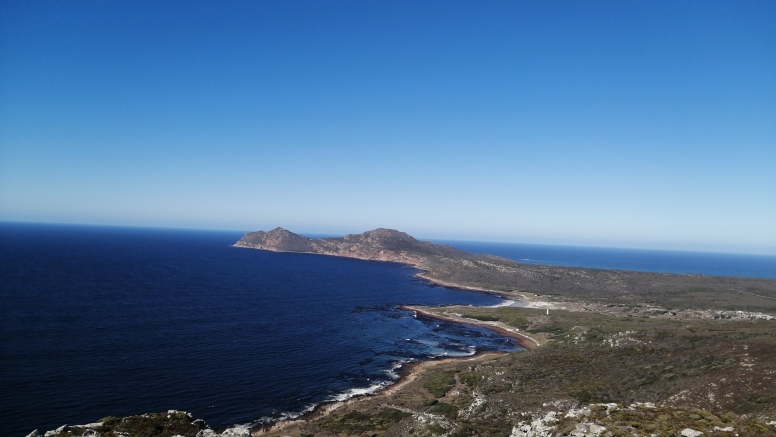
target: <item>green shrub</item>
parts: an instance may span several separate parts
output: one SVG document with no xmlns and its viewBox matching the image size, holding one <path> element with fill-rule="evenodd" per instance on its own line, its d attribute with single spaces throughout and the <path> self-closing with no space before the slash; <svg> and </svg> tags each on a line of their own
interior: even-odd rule
<svg viewBox="0 0 776 437">
<path fill-rule="evenodd" d="M 451 419 L 455 419 L 458 415 L 458 409 L 451 405 L 443 402 L 439 402 L 430 410 L 433 412 L 439 413 Z"/>
<path fill-rule="evenodd" d="M 441 372 L 436 374 L 428 381 L 423 386 L 428 390 L 437 398 L 441 398 L 451 389 L 455 386 L 455 380 L 454 376 L 456 372 L 452 371 L 445 372 Z"/>
<path fill-rule="evenodd" d="M 488 315 L 468 314 L 463 314 L 463 317 L 469 318 L 482 321 L 500 321 L 499 317 L 492 316 Z"/>
</svg>

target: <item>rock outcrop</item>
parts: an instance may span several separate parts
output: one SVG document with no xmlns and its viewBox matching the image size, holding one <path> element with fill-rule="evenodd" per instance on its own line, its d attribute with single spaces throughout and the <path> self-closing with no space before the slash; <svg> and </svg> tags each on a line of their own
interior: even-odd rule
<svg viewBox="0 0 776 437">
<path fill-rule="evenodd" d="M 54 430 L 48 431 L 42 434 L 37 430 L 32 431 L 27 437 L 122 437 L 156 435 L 166 435 L 174 437 L 251 437 L 250 430 L 245 427 L 236 427 L 217 432 L 208 428 L 203 420 L 193 418 L 192 414 L 182 411 L 170 410 L 165 413 L 152 413 L 121 418 L 113 417 L 107 417 L 98 422 L 81 425 L 63 425 Z"/>
</svg>

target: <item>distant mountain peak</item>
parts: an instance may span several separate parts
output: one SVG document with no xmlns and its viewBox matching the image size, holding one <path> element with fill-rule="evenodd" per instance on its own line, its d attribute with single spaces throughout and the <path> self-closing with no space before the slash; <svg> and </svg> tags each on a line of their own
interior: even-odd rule
<svg viewBox="0 0 776 437">
<path fill-rule="evenodd" d="M 368 231 L 362 234 L 363 235 L 371 237 L 384 238 L 397 238 L 415 241 L 419 241 L 413 237 L 408 234 L 394 229 L 382 228 L 378 228 L 371 231 Z"/>
<path fill-rule="evenodd" d="M 281 227 L 277 227 L 266 233 L 272 235 L 295 235 L 299 236 L 299 235 L 287 230 L 287 229 Z"/>
<path fill-rule="evenodd" d="M 446 245 L 440 245 L 430 242 L 421 242 L 408 234 L 394 229 L 379 228 L 359 234 L 349 234 L 340 238 L 331 238 L 313 239 L 296 234 L 280 227 L 267 232 L 261 231 L 246 234 L 234 246 L 286 252 L 301 252 L 357 258 L 361 259 L 399 262 L 412 265 L 424 269 L 453 259 L 477 257 L 476 256 Z"/>
</svg>

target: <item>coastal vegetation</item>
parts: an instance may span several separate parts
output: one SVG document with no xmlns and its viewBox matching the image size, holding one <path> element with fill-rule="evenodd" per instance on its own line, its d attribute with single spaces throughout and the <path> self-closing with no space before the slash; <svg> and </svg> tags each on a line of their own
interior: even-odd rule
<svg viewBox="0 0 776 437">
<path fill-rule="evenodd" d="M 446 395 L 456 384 L 456 377 L 455 379 L 456 372 L 452 371 L 445 372 L 438 372 L 423 385 L 435 398 L 440 398 Z M 432 404 L 437 404 L 435 400 Z"/>
</svg>

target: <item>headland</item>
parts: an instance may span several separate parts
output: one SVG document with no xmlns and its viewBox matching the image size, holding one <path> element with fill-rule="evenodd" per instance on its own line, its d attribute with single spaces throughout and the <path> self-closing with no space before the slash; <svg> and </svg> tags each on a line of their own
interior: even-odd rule
<svg viewBox="0 0 776 437">
<path fill-rule="evenodd" d="M 524 264 L 494 255 L 469 253 L 447 245 L 418 240 L 403 232 L 381 228 L 359 234 L 351 234 L 338 238 L 310 238 L 296 234 L 282 228 L 277 228 L 268 232 L 260 231 L 246 234 L 233 246 L 280 252 L 294 252 L 402 263 L 421 270 L 416 276 L 439 285 L 467 290 L 498 293 L 507 298 L 524 301 L 528 307 L 545 308 L 585 309 L 611 313 L 638 315 L 648 314 L 685 317 L 737 317 L 737 311 L 776 313 L 776 280 L 768 279 L 685 274 L 673 274 Z"/>
</svg>

